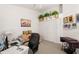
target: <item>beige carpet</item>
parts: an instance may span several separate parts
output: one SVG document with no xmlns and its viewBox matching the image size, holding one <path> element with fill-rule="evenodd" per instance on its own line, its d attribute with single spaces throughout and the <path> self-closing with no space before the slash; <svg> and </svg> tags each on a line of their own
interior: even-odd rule
<svg viewBox="0 0 79 59">
<path fill-rule="evenodd" d="M 65 54 L 65 52 L 61 50 L 61 45 L 57 43 L 50 42 L 45 40 L 43 40 L 40 42 L 39 49 L 36 53 L 37 54 Z"/>
</svg>

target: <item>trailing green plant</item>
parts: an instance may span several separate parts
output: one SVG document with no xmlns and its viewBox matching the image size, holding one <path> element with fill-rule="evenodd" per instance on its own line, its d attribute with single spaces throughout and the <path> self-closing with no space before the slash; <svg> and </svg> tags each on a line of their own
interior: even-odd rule
<svg viewBox="0 0 79 59">
<path fill-rule="evenodd" d="M 40 16 L 37 18 L 41 19 L 45 17 L 43 15 L 38 15 Z"/>
<path fill-rule="evenodd" d="M 59 15 L 59 12 L 57 11 L 53 11 L 51 14 L 52 17 L 53 15 L 56 19 Z"/>
<path fill-rule="evenodd" d="M 47 17 L 51 16 L 55 16 L 53 17 L 58 18 L 59 14 L 59 12 L 58 11 L 54 11 L 49 13 L 47 11 L 44 15 L 40 14 L 42 15 L 39 15 L 38 19 L 39 17 L 39 21 L 44 21 L 44 17 L 46 17 L 47 20 Z"/>
<path fill-rule="evenodd" d="M 53 15 L 59 15 L 59 12 L 58 11 L 54 11 L 50 14 Z"/>
<path fill-rule="evenodd" d="M 39 17 L 39 21 L 43 21 L 44 20 L 44 16 L 43 15 L 39 15 L 38 19 Z"/>
<path fill-rule="evenodd" d="M 49 13 L 45 13 L 44 16 L 45 17 L 49 17 L 51 15 Z"/>
</svg>

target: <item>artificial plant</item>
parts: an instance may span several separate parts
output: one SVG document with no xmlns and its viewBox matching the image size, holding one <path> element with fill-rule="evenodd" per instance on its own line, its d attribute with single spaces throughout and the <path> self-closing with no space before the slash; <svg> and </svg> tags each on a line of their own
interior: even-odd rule
<svg viewBox="0 0 79 59">
<path fill-rule="evenodd" d="M 43 21 L 44 20 L 44 16 L 43 15 L 39 15 L 38 19 L 39 17 L 39 21 Z"/>
<path fill-rule="evenodd" d="M 51 16 L 55 16 L 53 17 L 58 18 L 59 14 L 59 12 L 57 11 L 53 11 L 51 14 Z"/>
<path fill-rule="evenodd" d="M 45 17 L 49 17 L 51 15 L 49 13 L 45 13 L 44 16 Z"/>
</svg>

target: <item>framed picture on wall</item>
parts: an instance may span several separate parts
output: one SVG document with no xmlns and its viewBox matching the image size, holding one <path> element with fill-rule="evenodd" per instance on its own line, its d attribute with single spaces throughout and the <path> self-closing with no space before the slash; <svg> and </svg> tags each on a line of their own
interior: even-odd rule
<svg viewBox="0 0 79 59">
<path fill-rule="evenodd" d="M 67 24 L 66 25 L 65 23 L 64 28 L 67 28 Z"/>
<path fill-rule="evenodd" d="M 79 23 L 79 14 L 76 14 L 76 22 Z"/>
<path fill-rule="evenodd" d="M 63 21 L 65 25 L 67 22 L 68 24 L 68 17 L 64 17 Z"/>
<path fill-rule="evenodd" d="M 73 23 L 73 16 L 71 16 L 73 15 L 69 16 L 68 22 L 71 23 Z"/>
<path fill-rule="evenodd" d="M 27 34 L 25 35 L 30 34 L 32 33 L 32 30 L 26 30 L 28 31 L 23 31 L 23 34 Z"/>
<path fill-rule="evenodd" d="M 73 29 L 76 29 L 77 28 L 77 24 L 75 23 L 73 23 L 72 26 Z"/>
<path fill-rule="evenodd" d="M 64 27 L 64 29 L 71 29 L 71 24 L 65 24 Z"/>
<path fill-rule="evenodd" d="M 21 19 L 21 27 L 31 27 L 31 20 L 27 19 Z"/>
</svg>

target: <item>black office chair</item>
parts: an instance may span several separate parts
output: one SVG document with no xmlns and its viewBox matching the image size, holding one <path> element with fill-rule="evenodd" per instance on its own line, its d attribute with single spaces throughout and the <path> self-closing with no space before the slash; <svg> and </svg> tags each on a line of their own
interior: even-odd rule
<svg viewBox="0 0 79 59">
<path fill-rule="evenodd" d="M 30 39 L 29 43 L 28 44 L 29 48 L 32 49 L 33 53 L 35 53 L 38 49 L 39 45 L 40 35 L 37 33 L 32 33 Z"/>
</svg>

